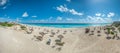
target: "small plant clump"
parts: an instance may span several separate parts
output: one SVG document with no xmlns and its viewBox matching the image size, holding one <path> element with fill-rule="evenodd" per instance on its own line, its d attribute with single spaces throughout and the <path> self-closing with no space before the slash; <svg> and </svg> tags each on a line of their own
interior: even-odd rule
<svg viewBox="0 0 120 53">
<path fill-rule="evenodd" d="M 51 43 L 51 39 L 50 39 L 45 43 L 48 45 L 52 44 Z"/>
<path fill-rule="evenodd" d="M 115 39 L 116 36 L 113 36 L 112 39 Z"/>
<path fill-rule="evenodd" d="M 55 48 L 55 46 L 52 46 L 52 48 Z"/>
<path fill-rule="evenodd" d="M 114 32 L 111 32 L 112 35 L 114 35 Z"/>
<path fill-rule="evenodd" d="M 55 40 L 56 44 L 57 45 L 62 46 L 66 43 L 62 42 L 60 42 L 62 41 L 58 39 Z"/>
<path fill-rule="evenodd" d="M 94 33 L 90 33 L 92 34 L 89 34 L 89 36 L 94 35 Z"/>
<path fill-rule="evenodd" d="M 57 39 L 56 38 L 55 42 L 61 42 L 61 40 Z"/>
<path fill-rule="evenodd" d="M 65 36 L 61 35 L 56 36 L 61 40 L 63 39 L 61 38 L 65 38 L 63 37 Z"/>
<path fill-rule="evenodd" d="M 97 33 L 100 33 L 100 31 L 97 31 Z"/>
<path fill-rule="evenodd" d="M 27 28 L 24 26 L 20 26 L 22 30 L 26 30 Z"/>
<path fill-rule="evenodd" d="M 56 45 L 63 46 L 64 44 L 64 42 L 56 42 Z"/>
<path fill-rule="evenodd" d="M 86 28 L 85 31 L 85 33 L 89 33 L 90 29 L 88 28 Z"/>
<path fill-rule="evenodd" d="M 95 31 L 90 31 L 93 33 Z"/>
<path fill-rule="evenodd" d="M 97 36 L 101 36 L 99 33 Z"/>
<path fill-rule="evenodd" d="M 50 37 L 54 37 L 54 35 L 49 35 Z"/>
<path fill-rule="evenodd" d="M 112 38 L 108 36 L 108 37 L 105 38 L 109 40 Z"/>
<path fill-rule="evenodd" d="M 43 39 L 42 36 L 36 36 L 36 39 L 40 41 L 44 40 Z"/>
<path fill-rule="evenodd" d="M 62 48 L 60 47 L 56 49 L 59 51 L 61 51 Z"/>
<path fill-rule="evenodd" d="M 48 45 L 50 45 L 50 42 L 48 41 L 45 43 Z"/>
</svg>

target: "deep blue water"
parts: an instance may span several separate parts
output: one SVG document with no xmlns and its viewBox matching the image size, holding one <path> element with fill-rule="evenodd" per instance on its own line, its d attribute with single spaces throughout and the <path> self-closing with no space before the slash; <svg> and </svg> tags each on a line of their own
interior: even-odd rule
<svg viewBox="0 0 120 53">
<path fill-rule="evenodd" d="M 35 26 L 50 27 L 63 28 L 71 28 L 80 27 L 84 27 L 97 26 L 103 26 L 111 24 L 109 23 L 93 23 L 95 24 L 87 23 L 22 23 L 25 24 Z"/>
</svg>

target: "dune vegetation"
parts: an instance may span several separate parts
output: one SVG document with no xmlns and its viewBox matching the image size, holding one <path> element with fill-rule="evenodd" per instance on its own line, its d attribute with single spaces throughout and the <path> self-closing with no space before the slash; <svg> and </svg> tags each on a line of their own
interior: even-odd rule
<svg viewBox="0 0 120 53">
<path fill-rule="evenodd" d="M 0 26 L 2 26 L 11 27 L 15 25 L 15 23 L 4 22 L 0 22 Z"/>
</svg>

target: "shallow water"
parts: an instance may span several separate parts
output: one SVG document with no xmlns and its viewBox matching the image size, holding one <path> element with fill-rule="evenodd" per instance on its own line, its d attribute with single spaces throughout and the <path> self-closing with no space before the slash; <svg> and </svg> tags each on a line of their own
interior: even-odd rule
<svg viewBox="0 0 120 53">
<path fill-rule="evenodd" d="M 63 28 L 73 28 L 80 27 L 84 27 L 97 26 L 101 26 L 110 25 L 112 23 L 22 23 L 25 24 L 35 26 L 50 27 Z"/>
</svg>

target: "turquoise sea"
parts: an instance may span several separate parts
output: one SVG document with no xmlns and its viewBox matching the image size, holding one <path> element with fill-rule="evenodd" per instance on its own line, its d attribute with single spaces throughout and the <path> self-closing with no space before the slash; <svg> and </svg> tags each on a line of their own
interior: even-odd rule
<svg viewBox="0 0 120 53">
<path fill-rule="evenodd" d="M 101 26 L 110 25 L 112 23 L 23 23 L 25 24 L 35 26 L 39 26 L 46 27 L 50 27 L 63 28 L 73 28 L 80 27 L 84 27 L 97 26 Z"/>
</svg>

